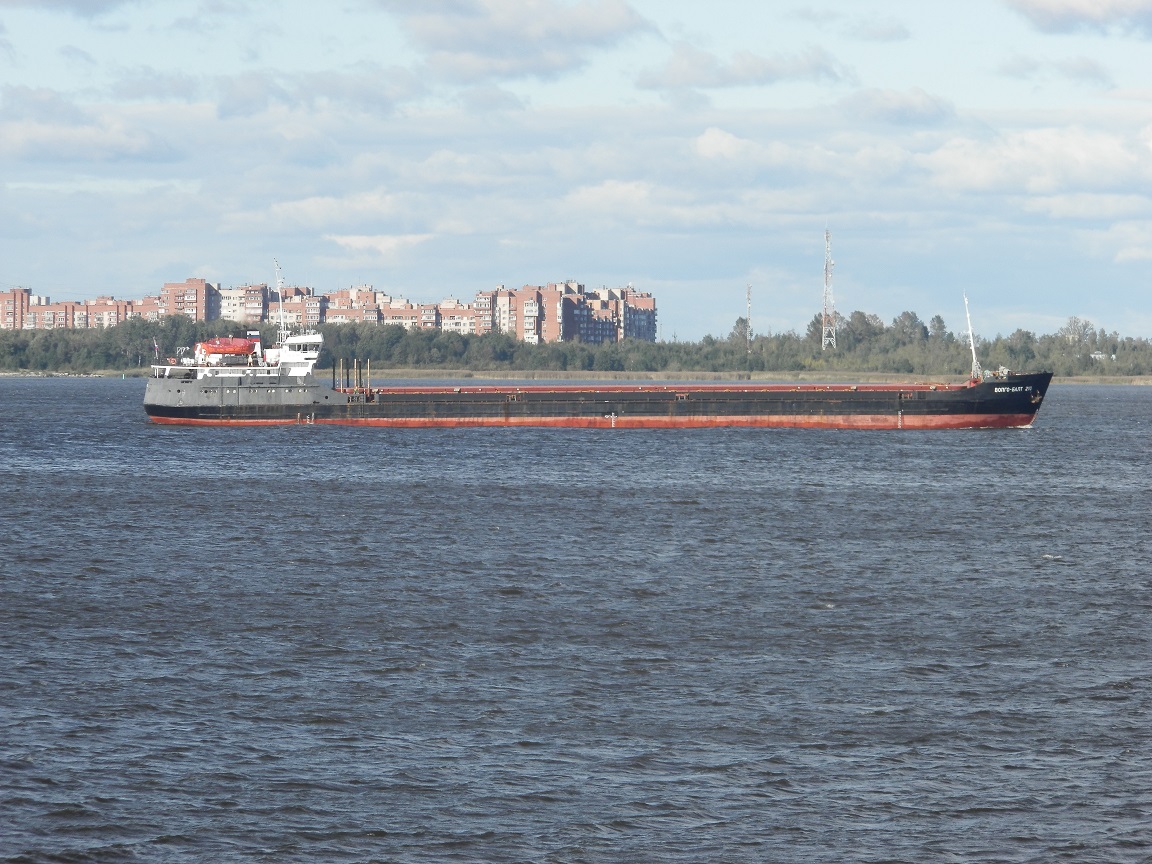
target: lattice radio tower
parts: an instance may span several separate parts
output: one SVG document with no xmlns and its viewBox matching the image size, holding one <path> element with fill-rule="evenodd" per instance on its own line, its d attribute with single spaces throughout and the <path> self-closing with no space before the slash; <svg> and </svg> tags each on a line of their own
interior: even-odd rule
<svg viewBox="0 0 1152 864">
<path fill-rule="evenodd" d="M 746 327 L 746 346 L 748 355 L 751 355 L 752 351 L 751 307 L 751 296 L 752 286 L 749 282 L 747 286 L 746 299 L 747 308 Z"/>
<path fill-rule="evenodd" d="M 822 351 L 830 346 L 834 349 L 836 348 L 836 318 L 834 306 L 832 287 L 832 273 L 834 266 L 830 249 L 830 231 L 826 229 L 825 234 L 826 255 L 824 269 L 823 310 L 822 323 Z"/>
</svg>

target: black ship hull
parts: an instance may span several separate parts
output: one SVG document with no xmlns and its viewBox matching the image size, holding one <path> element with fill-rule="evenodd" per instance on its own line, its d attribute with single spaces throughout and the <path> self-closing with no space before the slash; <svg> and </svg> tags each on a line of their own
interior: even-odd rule
<svg viewBox="0 0 1152 864">
<path fill-rule="evenodd" d="M 1053 376 L 1047 373 L 1007 374 L 963 384 L 714 384 L 618 385 L 605 383 L 547 386 L 458 386 L 358 388 L 334 388 L 310 375 L 297 377 L 256 373 L 183 378 L 150 377 L 143 407 L 156 423 L 190 425 L 266 425 L 300 423 L 403 427 L 528 426 L 607 428 L 698 428 L 734 426 L 808 428 L 911 429 L 1002 428 L 1031 426 Z"/>
</svg>

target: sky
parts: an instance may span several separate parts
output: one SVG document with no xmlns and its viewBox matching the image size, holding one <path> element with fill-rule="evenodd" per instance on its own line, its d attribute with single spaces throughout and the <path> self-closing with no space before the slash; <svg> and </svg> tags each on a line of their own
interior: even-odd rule
<svg viewBox="0 0 1152 864">
<path fill-rule="evenodd" d="M 750 296 L 753 332 L 804 331 L 822 303 L 826 230 L 831 234 L 836 310 L 873 312 L 888 321 L 908 309 L 962 332 L 966 293 L 977 333 L 1054 332 L 1073 315 L 1120 335 L 1152 337 L 1152 0 L 825 0 L 816 3 L 730 0 L 70 0 L 0 0 L 0 291 L 19 286 L 56 301 L 157 294 L 163 283 L 201 277 L 224 286 L 275 282 L 277 259 L 287 282 L 326 292 L 362 284 L 417 302 L 471 298 L 480 290 L 574 279 L 592 288 L 630 285 L 657 298 L 661 340 L 727 336 Z"/>
</svg>

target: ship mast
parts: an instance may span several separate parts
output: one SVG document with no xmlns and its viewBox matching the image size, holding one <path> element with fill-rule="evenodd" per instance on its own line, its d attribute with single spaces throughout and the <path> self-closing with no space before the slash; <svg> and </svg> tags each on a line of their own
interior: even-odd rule
<svg viewBox="0 0 1152 864">
<path fill-rule="evenodd" d="M 279 313 L 279 332 L 278 341 L 280 345 L 283 345 L 288 334 L 285 322 L 283 306 L 283 302 L 284 280 L 282 274 L 282 270 L 277 259 L 274 258 L 274 263 L 276 274 L 276 283 Z"/>
<path fill-rule="evenodd" d="M 824 269 L 823 310 L 822 317 L 822 338 L 821 349 L 823 350 L 828 347 L 836 348 L 836 330 L 835 313 L 831 281 L 834 262 L 831 257 L 830 244 L 830 231 L 826 229 L 825 234 L 826 255 Z"/>
<path fill-rule="evenodd" d="M 965 292 L 964 297 L 965 307 L 972 360 L 972 380 L 977 381 L 983 380 L 983 371 L 977 357 L 975 349 L 973 332 L 972 327 L 969 309 L 968 299 Z"/>
</svg>

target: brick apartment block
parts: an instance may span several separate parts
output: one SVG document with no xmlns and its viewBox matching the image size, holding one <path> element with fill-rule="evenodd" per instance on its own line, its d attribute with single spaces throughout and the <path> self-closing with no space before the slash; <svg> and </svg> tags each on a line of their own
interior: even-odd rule
<svg viewBox="0 0 1152 864">
<path fill-rule="evenodd" d="M 534 344 L 567 341 L 595 344 L 632 339 L 655 342 L 657 334 L 655 297 L 630 287 L 590 289 L 574 281 L 510 289 L 501 285 L 491 291 L 479 291 L 471 304 L 450 297 L 438 303 L 414 304 L 364 285 L 317 296 L 311 288 L 285 287 L 280 296 L 266 284 L 222 288 L 203 279 L 190 278 L 178 283 L 165 283 L 158 295 L 136 300 L 116 300 L 108 296 L 81 302 L 53 303 L 25 288 L 14 288 L 0 295 L 0 330 L 109 327 L 133 318 L 155 321 L 172 314 L 202 321 L 225 319 L 245 325 L 282 321 L 291 327 L 316 327 L 326 323 L 365 323 L 466 334 L 505 333 L 518 340 Z"/>
</svg>

